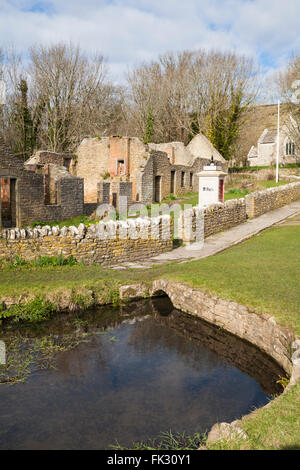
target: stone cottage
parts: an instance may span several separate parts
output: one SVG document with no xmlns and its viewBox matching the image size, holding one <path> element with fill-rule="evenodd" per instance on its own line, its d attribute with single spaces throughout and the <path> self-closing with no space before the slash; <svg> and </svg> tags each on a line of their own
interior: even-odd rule
<svg viewBox="0 0 300 470">
<path fill-rule="evenodd" d="M 37 221 L 46 222 L 64 220 L 84 213 L 84 194 L 83 179 L 74 176 L 69 173 L 65 166 L 61 165 L 62 161 L 54 160 L 63 157 L 56 154 L 49 157 L 42 163 L 37 161 L 24 163 L 11 153 L 0 136 L 0 228 L 11 227 L 20 227 Z"/>
<path fill-rule="evenodd" d="M 248 162 L 249 166 L 269 166 L 276 163 L 277 153 L 277 129 L 264 129 L 257 142 L 257 146 L 252 146 L 248 154 Z M 283 125 L 280 130 L 279 137 L 279 163 L 282 164 L 295 163 L 299 162 L 300 158 L 299 152 L 296 147 L 295 142 L 290 138 L 288 129 L 286 125 Z"/>
<path fill-rule="evenodd" d="M 198 190 L 198 178 L 195 176 L 209 160 L 213 156 L 215 161 L 225 166 L 225 160 L 204 135 L 198 135 L 186 146 L 180 142 L 174 142 L 158 144 L 151 143 L 145 144 L 139 139 L 135 137 L 122 137 L 118 136 L 85 138 L 78 147 L 76 158 L 76 163 L 73 168 L 74 174 L 84 179 L 85 203 L 108 202 L 118 208 L 119 196 L 126 195 L 129 201 L 149 204 L 160 201 L 171 193 L 176 195 Z"/>
</svg>

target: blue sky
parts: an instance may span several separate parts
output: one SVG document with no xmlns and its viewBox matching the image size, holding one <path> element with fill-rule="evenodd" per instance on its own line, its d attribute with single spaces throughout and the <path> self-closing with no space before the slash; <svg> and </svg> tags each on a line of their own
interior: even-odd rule
<svg viewBox="0 0 300 470">
<path fill-rule="evenodd" d="M 160 54 L 172 50 L 206 48 L 231 49 L 254 57 L 262 67 L 262 72 L 267 75 L 275 69 L 280 69 L 292 55 L 300 55 L 300 0 L 134 0 L 51 0 L 45 1 L 23 0 L 0 0 L 0 45 L 14 44 L 23 54 L 30 45 L 37 43 L 51 43 L 63 40 L 79 43 L 83 49 L 89 53 L 100 51 L 108 60 L 114 79 L 122 81 L 124 73 L 129 66 L 154 59 Z"/>
</svg>

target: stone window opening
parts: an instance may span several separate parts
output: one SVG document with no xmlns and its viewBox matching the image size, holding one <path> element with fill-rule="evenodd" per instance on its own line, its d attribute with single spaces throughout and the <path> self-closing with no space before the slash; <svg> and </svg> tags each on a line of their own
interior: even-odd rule
<svg viewBox="0 0 300 470">
<path fill-rule="evenodd" d="M 294 156 L 295 154 L 295 143 L 289 139 L 286 141 L 285 148 L 285 155 L 288 156 Z"/>
<path fill-rule="evenodd" d="M 111 202 L 113 207 L 116 209 L 117 207 L 117 193 L 113 192 L 112 194 L 112 198 Z"/>
<path fill-rule="evenodd" d="M 185 183 L 185 172 L 183 172 L 185 171 L 181 172 L 181 187 L 184 187 Z"/>
<path fill-rule="evenodd" d="M 175 192 L 175 172 L 173 169 L 171 172 L 170 192 L 172 194 L 176 193 Z"/>
<path fill-rule="evenodd" d="M 123 159 L 117 159 L 116 162 L 116 176 L 125 176 L 126 174 L 126 167 L 125 160 Z"/>
<path fill-rule="evenodd" d="M 47 205 L 58 205 L 60 197 L 59 192 L 58 182 L 48 174 L 45 174 L 43 183 L 44 189 L 44 204 Z"/>
<path fill-rule="evenodd" d="M 191 171 L 190 176 L 190 187 L 194 186 L 193 185 L 193 174 Z"/>
</svg>

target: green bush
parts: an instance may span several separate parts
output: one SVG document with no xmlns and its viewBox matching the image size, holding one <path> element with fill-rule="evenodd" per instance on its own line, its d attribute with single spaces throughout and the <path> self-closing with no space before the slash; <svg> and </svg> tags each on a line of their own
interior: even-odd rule
<svg viewBox="0 0 300 470">
<path fill-rule="evenodd" d="M 13 305 L 7 310 L 0 310 L 0 319 L 12 318 L 16 322 L 22 321 L 27 322 L 39 322 L 48 319 L 55 310 L 54 306 L 51 302 L 40 296 L 38 296 L 28 303 L 24 305 L 20 304 Z"/>
<path fill-rule="evenodd" d="M 69 258 L 64 258 L 62 254 L 60 254 L 55 257 L 44 256 L 40 256 L 35 260 L 31 262 L 32 266 L 42 267 L 45 266 L 73 266 L 79 263 L 77 261 L 72 254 Z"/>
<path fill-rule="evenodd" d="M 293 163 L 295 164 L 290 164 L 280 165 L 280 168 L 300 168 L 300 163 Z"/>
<path fill-rule="evenodd" d="M 12 259 L 6 266 L 7 269 L 14 269 L 20 267 L 28 268 L 35 267 L 63 266 L 73 266 L 78 264 L 77 260 L 71 255 L 70 257 L 66 258 L 61 254 L 53 257 L 45 256 L 39 256 L 38 258 L 29 261 L 22 258 L 17 255 L 15 255 Z"/>
<path fill-rule="evenodd" d="M 243 167 L 232 167 L 228 168 L 228 173 L 235 173 L 252 171 L 254 172 L 263 169 L 268 169 L 272 167 L 268 166 L 245 166 Z"/>
<path fill-rule="evenodd" d="M 249 191 L 247 189 L 233 188 L 229 190 L 228 189 L 227 194 L 240 194 L 245 195 L 249 194 Z"/>
</svg>

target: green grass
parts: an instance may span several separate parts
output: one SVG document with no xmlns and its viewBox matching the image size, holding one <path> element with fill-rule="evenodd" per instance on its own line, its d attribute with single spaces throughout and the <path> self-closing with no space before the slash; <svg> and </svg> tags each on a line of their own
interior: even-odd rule
<svg viewBox="0 0 300 470">
<path fill-rule="evenodd" d="M 300 226 L 279 226 L 268 230 L 241 244 L 209 258 L 182 264 L 170 263 L 143 270 L 133 269 L 118 271 L 98 266 L 66 265 L 35 267 L 27 267 L 21 264 L 13 269 L 1 269 L 0 274 L 0 299 L 11 294 L 17 299 L 31 295 L 43 301 L 51 292 L 63 289 L 70 289 L 75 293 L 83 288 L 95 290 L 99 294 L 107 292 L 108 301 L 116 301 L 119 284 L 143 281 L 146 285 L 158 278 L 167 278 L 190 285 L 227 299 L 235 301 L 254 309 L 258 313 L 271 313 L 277 321 L 300 334 L 300 297 L 299 293 L 300 277 Z M 269 407 L 257 410 L 248 417 L 243 418 L 242 425 L 248 436 L 246 441 L 237 439 L 219 442 L 210 448 L 217 449 L 285 449 L 300 448 L 299 420 L 300 384 L 299 382 L 285 394 L 276 399 Z M 186 441 L 175 439 L 171 448 L 190 448 L 197 443 L 188 437 Z M 161 448 L 163 440 L 159 438 L 153 443 L 137 443 L 135 448 Z M 28 314 L 28 308 L 18 312 L 20 319 Z M 51 306 L 46 304 L 45 315 Z M 31 306 L 38 307 L 37 303 Z M 79 303 L 80 299 L 74 299 Z"/>
<path fill-rule="evenodd" d="M 82 223 L 86 225 L 94 223 L 98 223 L 97 222 L 96 220 L 91 220 L 89 216 L 83 215 L 61 221 L 43 222 L 37 221 L 29 225 L 32 227 L 40 226 L 44 226 L 47 225 L 51 227 L 55 226 L 59 226 L 61 228 L 65 226 L 67 227 L 70 226 L 77 226 Z"/>
<path fill-rule="evenodd" d="M 289 184 L 290 182 L 291 181 L 283 180 L 282 180 L 277 183 L 273 180 L 266 180 L 262 181 L 258 181 L 258 182 L 261 187 L 261 189 L 265 189 L 279 186 Z"/>
<path fill-rule="evenodd" d="M 237 439 L 225 440 L 219 441 L 209 447 L 210 450 L 241 450 L 245 449 L 250 450 L 300 450 L 300 435 L 299 431 L 300 427 L 300 382 L 298 381 L 296 385 L 292 386 L 287 392 L 276 399 L 270 406 L 262 408 L 243 418 L 241 426 L 248 436 L 247 440 Z"/>
<path fill-rule="evenodd" d="M 258 180 L 255 185 L 253 189 L 246 189 L 240 186 L 236 187 L 230 187 L 231 185 L 226 186 L 230 188 L 224 194 L 224 201 L 245 197 L 248 194 L 252 192 L 257 190 L 261 190 L 273 187 L 284 185 L 290 183 L 290 181 L 282 180 L 277 183 L 273 180 Z M 176 203 L 180 204 L 182 208 L 186 205 L 190 204 L 190 205 L 194 206 L 198 205 L 198 199 L 199 197 L 197 192 L 192 192 L 177 196 L 174 200 L 173 196 L 170 200 L 170 196 L 166 198 L 161 202 L 171 204 Z M 235 184 L 239 183 L 238 178 Z M 242 178 L 240 181 L 242 185 Z"/>
<path fill-rule="evenodd" d="M 234 199 L 243 198 L 248 194 L 249 194 L 249 191 L 245 189 L 236 188 L 232 188 L 234 189 L 231 189 L 224 194 L 224 201 L 226 201 Z"/>
<path fill-rule="evenodd" d="M 205 443 L 206 436 L 201 434 L 197 433 L 193 435 L 187 435 L 184 433 L 177 433 L 173 434 L 170 430 L 169 432 L 163 432 L 156 438 L 145 441 L 135 442 L 128 448 L 123 447 L 117 444 L 111 447 L 115 450 L 196 450 Z"/>
<path fill-rule="evenodd" d="M 300 226 L 283 226 L 271 229 L 239 245 L 214 256 L 197 261 L 187 262 L 183 264 L 171 263 L 143 270 L 129 269 L 125 271 L 117 271 L 95 265 L 90 267 L 81 265 L 67 266 L 45 266 L 41 268 L 31 268 L 20 266 L 14 269 L 1 269 L 0 274 L 0 296 L 11 295 L 20 295 L 25 292 L 30 293 L 41 294 L 63 287 L 72 288 L 83 287 L 90 288 L 94 285 L 113 281 L 119 284 L 144 281 L 150 283 L 155 279 L 165 277 L 201 288 L 227 299 L 234 300 L 255 309 L 258 313 L 265 312 L 273 314 L 282 324 L 293 327 L 300 335 L 300 297 L 299 293 L 300 275 L 299 265 L 300 261 Z"/>
</svg>

